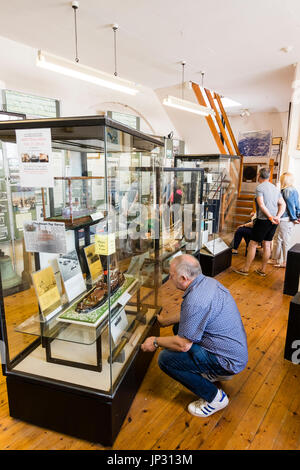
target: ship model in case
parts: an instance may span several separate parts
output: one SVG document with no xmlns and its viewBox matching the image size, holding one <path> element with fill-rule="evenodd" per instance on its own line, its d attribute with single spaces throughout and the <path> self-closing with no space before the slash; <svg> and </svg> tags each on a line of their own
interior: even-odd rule
<svg viewBox="0 0 300 470">
<path fill-rule="evenodd" d="M 101 305 L 106 301 L 108 294 L 108 285 L 102 277 L 96 284 L 94 288 L 80 301 L 76 307 L 76 312 L 81 314 L 88 313 L 99 307 Z M 124 273 L 123 275 L 117 268 L 110 273 L 110 295 L 112 295 L 118 288 L 122 286 L 125 280 Z"/>
<path fill-rule="evenodd" d="M 89 223 L 93 220 L 100 219 L 103 214 L 97 218 L 99 211 L 98 207 L 103 205 L 104 200 L 96 200 L 93 196 L 93 187 L 97 186 L 97 195 L 104 193 L 104 181 L 103 177 L 91 176 L 89 177 L 82 176 L 78 177 L 54 177 L 54 188 L 49 188 L 50 212 L 50 216 L 47 215 L 45 200 L 46 200 L 45 193 L 46 189 L 42 187 L 43 216 L 45 221 L 62 222 L 66 224 L 66 226 L 70 228 Z M 62 193 L 64 197 L 62 202 L 61 198 Z M 103 186 L 102 191 L 99 189 Z"/>
</svg>

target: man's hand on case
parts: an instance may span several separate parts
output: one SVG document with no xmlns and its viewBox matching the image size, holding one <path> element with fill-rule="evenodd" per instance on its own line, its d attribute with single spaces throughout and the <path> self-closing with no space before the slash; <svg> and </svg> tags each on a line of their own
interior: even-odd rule
<svg viewBox="0 0 300 470">
<path fill-rule="evenodd" d="M 147 352 L 152 352 L 156 351 L 156 349 L 153 342 L 154 342 L 155 337 L 148 337 L 141 346 L 142 351 Z"/>
</svg>

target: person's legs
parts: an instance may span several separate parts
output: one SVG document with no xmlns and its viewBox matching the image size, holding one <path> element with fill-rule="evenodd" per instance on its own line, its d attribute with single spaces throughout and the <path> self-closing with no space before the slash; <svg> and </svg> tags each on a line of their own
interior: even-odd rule
<svg viewBox="0 0 300 470">
<path fill-rule="evenodd" d="M 239 274 L 244 275 L 248 275 L 251 264 L 256 254 L 256 250 L 258 243 L 253 240 L 250 240 L 247 250 L 247 255 L 245 265 L 240 269 L 233 268 L 233 271 Z"/>
<path fill-rule="evenodd" d="M 159 367 L 168 375 L 183 385 L 194 393 L 208 402 L 212 402 L 218 393 L 218 388 L 211 382 L 200 375 L 203 373 L 213 375 L 226 375 L 226 371 L 220 366 L 215 356 L 207 351 L 199 345 L 193 344 L 192 348 L 187 352 L 178 352 L 165 349 L 160 352 L 158 360 Z"/>
<path fill-rule="evenodd" d="M 261 268 L 256 270 L 256 273 L 262 276 L 266 276 L 266 267 L 271 255 L 272 243 L 275 233 L 278 227 L 277 228 L 276 224 L 269 223 L 269 227 L 265 234 L 263 241 L 263 250 L 262 263 Z"/>
<path fill-rule="evenodd" d="M 255 257 L 258 243 L 256 241 L 252 240 L 250 240 L 248 247 L 246 261 L 243 270 L 246 272 L 248 272 L 253 261 Z"/>
<path fill-rule="evenodd" d="M 263 241 L 263 250 L 262 263 L 260 271 L 261 273 L 265 273 L 266 269 L 267 263 L 271 255 L 271 241 Z"/>
<path fill-rule="evenodd" d="M 253 227 L 251 231 L 251 239 L 248 246 L 247 253 L 246 261 L 244 267 L 240 269 L 233 269 L 236 273 L 244 275 L 248 275 L 249 270 L 252 263 L 255 257 L 258 244 L 264 239 L 264 234 L 269 228 L 268 221 L 264 220 L 256 219 L 254 223 Z"/>
<path fill-rule="evenodd" d="M 243 228 L 245 227 L 240 227 L 236 230 L 233 241 L 233 246 L 231 247 L 235 250 L 237 250 L 238 249 L 243 237 Z"/>
<path fill-rule="evenodd" d="M 243 237 L 245 241 L 246 245 L 248 245 L 251 239 L 252 229 L 253 228 L 248 227 L 244 227 L 243 233 Z"/>
<path fill-rule="evenodd" d="M 248 246 L 250 242 L 252 233 L 252 228 L 248 227 L 244 227 L 243 236 L 246 245 L 245 256 L 247 256 L 248 250 Z"/>
<path fill-rule="evenodd" d="M 293 231 L 294 226 L 293 222 L 289 221 L 283 221 L 279 224 L 283 227 L 281 227 L 282 239 L 282 255 L 281 266 L 284 267 L 286 266 L 287 257 L 287 253 L 290 247 L 290 242 L 292 234 L 292 229 Z"/>
<path fill-rule="evenodd" d="M 281 228 L 281 223 L 280 223 L 277 228 L 274 236 L 273 243 L 272 254 L 272 258 L 274 261 L 280 263 L 282 245 Z"/>
</svg>

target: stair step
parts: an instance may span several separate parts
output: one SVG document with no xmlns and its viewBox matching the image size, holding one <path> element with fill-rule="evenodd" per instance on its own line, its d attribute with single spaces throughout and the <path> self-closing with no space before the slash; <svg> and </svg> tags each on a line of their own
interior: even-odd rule
<svg viewBox="0 0 300 470">
<path fill-rule="evenodd" d="M 248 200 L 252 200 L 256 197 L 255 196 L 254 194 L 246 194 L 240 193 L 237 199 L 240 200 L 238 199 Z"/>
<path fill-rule="evenodd" d="M 250 215 L 250 214 L 252 211 L 252 205 L 249 207 L 236 207 L 236 214 L 243 214 Z"/>
<path fill-rule="evenodd" d="M 253 201 L 237 201 L 236 206 L 236 207 L 247 208 L 251 208 L 252 210 L 253 205 Z"/>
<path fill-rule="evenodd" d="M 243 222 L 244 223 L 248 221 L 250 221 L 250 215 L 237 215 L 234 217 L 235 221 L 239 222 Z"/>
</svg>

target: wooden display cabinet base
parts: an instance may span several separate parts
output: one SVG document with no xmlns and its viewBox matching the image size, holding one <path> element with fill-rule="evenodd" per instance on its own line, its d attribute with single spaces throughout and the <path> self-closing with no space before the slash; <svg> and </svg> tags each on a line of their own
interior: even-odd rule
<svg viewBox="0 0 300 470">
<path fill-rule="evenodd" d="M 61 433 L 107 446 L 112 446 L 119 432 L 128 411 L 150 363 L 154 353 L 146 353 L 138 349 L 126 373 L 118 385 L 113 397 L 105 396 L 95 390 L 83 389 L 64 383 L 55 383 L 48 381 L 10 373 L 6 378 L 10 415 L 14 418 Z M 155 321 L 148 332 L 148 336 L 159 336 L 159 323 Z"/>
</svg>

